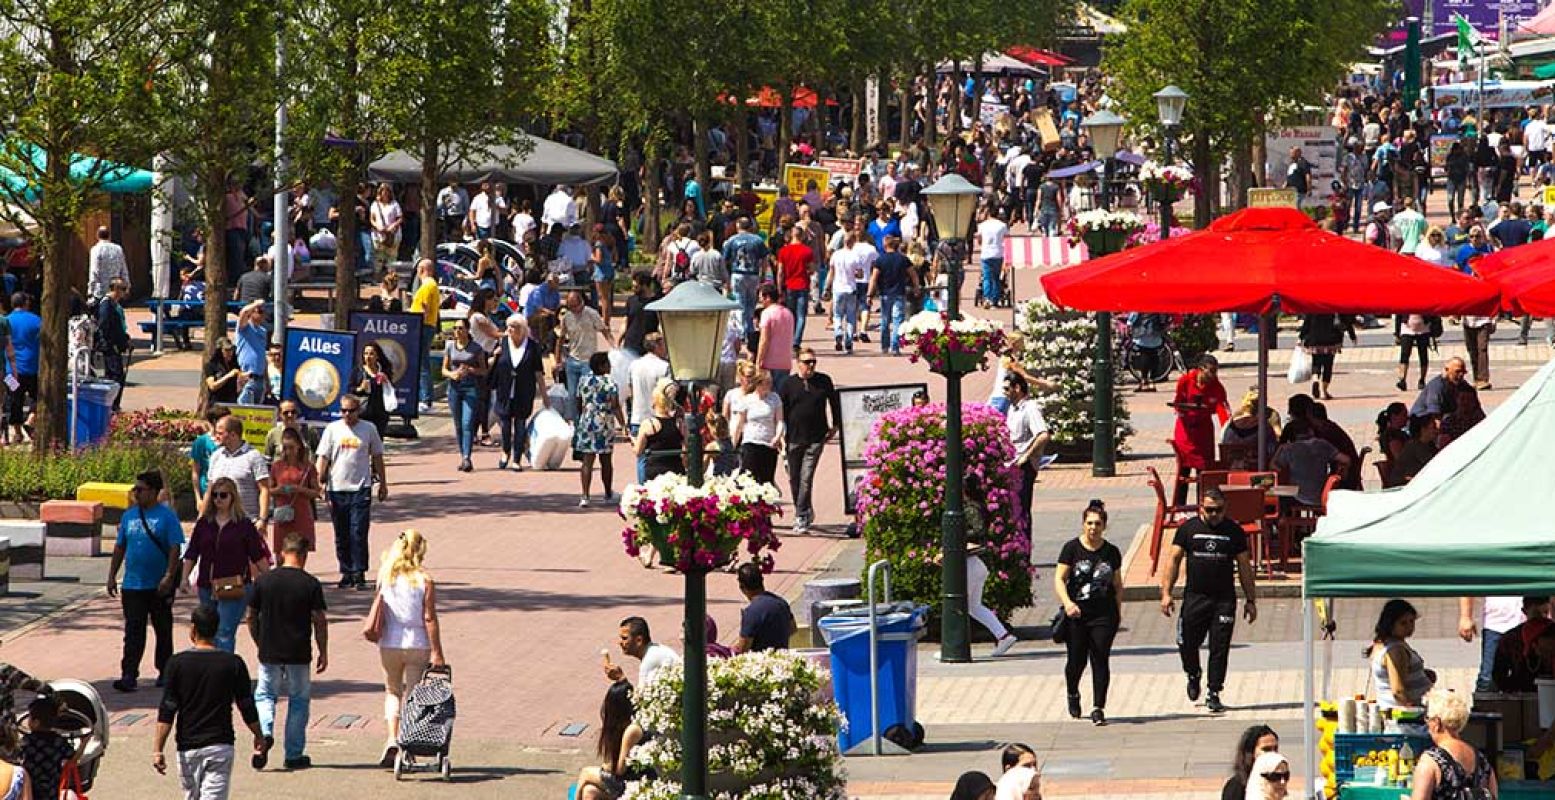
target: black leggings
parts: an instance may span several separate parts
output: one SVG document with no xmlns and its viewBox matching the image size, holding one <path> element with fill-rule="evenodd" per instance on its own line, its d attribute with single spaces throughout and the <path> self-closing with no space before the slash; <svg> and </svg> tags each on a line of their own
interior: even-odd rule
<svg viewBox="0 0 1555 800">
<path fill-rule="evenodd" d="M 756 480 L 773 485 L 778 461 L 778 450 L 765 445 L 753 443 L 745 443 L 739 448 L 741 467 L 752 475 Z"/>
<path fill-rule="evenodd" d="M 1325 384 L 1329 383 L 1332 379 L 1336 353 L 1312 353 L 1311 357 L 1312 361 L 1313 379 L 1320 381 Z"/>
<path fill-rule="evenodd" d="M 1065 677 L 1069 695 L 1078 695 L 1080 680 L 1084 673 L 1088 662 L 1091 669 L 1095 708 L 1104 709 L 1110 681 L 1110 654 L 1115 636 L 1119 628 L 1120 620 L 1114 617 L 1082 618 L 1069 620 L 1069 635 L 1066 641 L 1067 657 L 1065 668 Z"/>
<path fill-rule="evenodd" d="M 1412 349 L 1418 352 L 1418 358 L 1420 365 L 1420 373 L 1422 377 L 1428 372 L 1428 350 L 1430 343 L 1430 336 L 1426 334 L 1414 335 L 1403 333 L 1400 337 L 1400 347 L 1399 364 L 1404 367 L 1408 366 Z"/>
</svg>

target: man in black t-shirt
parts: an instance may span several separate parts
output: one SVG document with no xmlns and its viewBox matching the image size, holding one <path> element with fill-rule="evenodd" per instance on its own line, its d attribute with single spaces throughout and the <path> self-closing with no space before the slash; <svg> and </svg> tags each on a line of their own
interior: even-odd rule
<svg viewBox="0 0 1555 800">
<path fill-rule="evenodd" d="M 637 272 L 632 275 L 633 292 L 626 300 L 626 323 L 621 342 L 622 348 L 635 358 L 645 355 L 647 350 L 643 342 L 646 336 L 659 330 L 658 312 L 645 309 L 647 305 L 657 300 L 657 283 L 648 272 Z"/>
<path fill-rule="evenodd" d="M 739 589 L 750 603 L 742 610 L 740 635 L 733 649 L 738 653 L 788 648 L 790 637 L 798 629 L 788 603 L 776 595 L 765 591 L 761 567 L 753 562 L 740 565 L 737 574 Z"/>
<path fill-rule="evenodd" d="M 1170 617 L 1176 605 L 1171 596 L 1180 565 L 1186 557 L 1188 564 L 1177 641 L 1182 664 L 1187 676 L 1187 694 L 1191 702 L 1199 699 L 1201 675 L 1199 649 L 1208 635 L 1209 649 L 1207 710 L 1217 714 L 1225 710 L 1219 695 L 1224 685 L 1236 613 L 1235 573 L 1239 578 L 1245 598 L 1244 615 L 1250 624 L 1257 620 L 1255 585 L 1246 534 L 1237 522 L 1225 518 L 1225 496 L 1217 489 L 1208 489 L 1201 493 L 1198 516 L 1183 523 L 1176 531 L 1165 568 L 1161 574 L 1161 611 Z"/>
<path fill-rule="evenodd" d="M 159 774 L 167 773 L 163 749 L 176 721 L 175 741 L 182 788 L 190 797 L 227 796 L 234 759 L 235 736 L 230 709 L 235 704 L 253 737 L 254 759 L 264 759 L 269 747 L 260 729 L 249 674 L 242 657 L 216 648 L 214 641 L 221 620 L 214 604 L 199 604 L 191 614 L 191 648 L 174 655 L 166 665 L 164 694 L 159 705 L 152 764 Z"/>
<path fill-rule="evenodd" d="M 326 606 L 320 581 L 305 571 L 308 543 L 300 534 L 289 533 L 282 546 L 282 566 L 261 576 L 250 594 L 248 623 L 251 634 L 258 644 L 259 678 L 254 693 L 261 728 L 268 742 L 272 744 L 277 696 L 284 693 L 288 698 L 284 747 L 286 769 L 303 769 L 312 765 L 305 751 L 314 664 L 310 638 L 318 640 L 317 672 L 322 674 L 328 666 L 328 644 Z M 255 754 L 254 768 L 264 768 L 265 757 Z"/>
</svg>

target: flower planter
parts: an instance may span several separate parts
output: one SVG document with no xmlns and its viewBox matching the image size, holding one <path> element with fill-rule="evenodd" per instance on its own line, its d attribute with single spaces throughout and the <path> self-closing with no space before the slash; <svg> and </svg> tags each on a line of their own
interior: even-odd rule
<svg viewBox="0 0 1555 800">
<path fill-rule="evenodd" d="M 1084 231 L 1083 238 L 1092 256 L 1094 257 L 1122 252 L 1129 232 L 1109 229 Z"/>
<path fill-rule="evenodd" d="M 952 351 L 943 354 L 936 359 L 936 363 L 931 366 L 931 371 L 948 377 L 965 375 L 981 370 L 984 364 L 984 354 L 980 352 Z"/>
<path fill-rule="evenodd" d="M 661 566 L 677 568 L 676 550 L 668 541 L 669 534 L 672 528 L 652 521 L 646 523 L 649 530 L 649 538 L 657 556 L 657 563 Z M 714 563 L 705 569 L 715 570 L 728 565 L 734 554 L 724 552 Z"/>
</svg>

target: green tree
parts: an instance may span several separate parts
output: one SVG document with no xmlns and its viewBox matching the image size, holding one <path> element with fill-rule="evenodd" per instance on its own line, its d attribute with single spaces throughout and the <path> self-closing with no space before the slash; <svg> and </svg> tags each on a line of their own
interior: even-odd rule
<svg viewBox="0 0 1555 800">
<path fill-rule="evenodd" d="M 1167 84 L 1176 84 L 1190 95 L 1182 126 L 1196 174 L 1203 186 L 1215 186 L 1215 166 L 1230 154 L 1244 159 L 1269 121 L 1278 121 L 1304 104 L 1321 103 L 1322 93 L 1342 77 L 1344 67 L 1364 54 L 1366 48 L 1385 27 L 1395 6 L 1392 0 L 1124 0 L 1118 13 L 1129 31 L 1105 55 L 1102 69 L 1116 79 L 1111 93 L 1138 128 L 1157 118 L 1152 94 Z M 1209 221 L 1213 191 L 1197 195 L 1196 220 L 1201 227 Z"/>
<path fill-rule="evenodd" d="M 0 198 L 6 202 L 1 214 L 20 227 L 37 229 L 35 241 L 43 257 L 39 381 L 35 442 L 39 450 L 62 445 L 68 440 L 67 341 L 71 283 L 70 242 L 81 214 L 111 175 L 109 162 L 75 161 L 76 154 L 91 153 L 134 163 L 149 162 L 151 151 L 143 130 L 158 87 L 151 74 L 161 54 L 157 39 L 148 35 L 156 23 L 160 0 L 0 0 L 0 95 L 8 98 L 8 111 L 0 121 Z"/>
</svg>

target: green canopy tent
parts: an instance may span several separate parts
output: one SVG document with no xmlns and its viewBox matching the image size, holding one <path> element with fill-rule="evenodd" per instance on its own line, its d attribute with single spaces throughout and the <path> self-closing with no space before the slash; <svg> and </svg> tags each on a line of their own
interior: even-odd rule
<svg viewBox="0 0 1555 800">
<path fill-rule="evenodd" d="M 1548 79 L 1555 78 L 1555 62 L 1551 62 L 1542 65 L 1534 69 L 1533 76 L 1539 79 Z"/>
<path fill-rule="evenodd" d="M 70 171 L 71 179 L 78 184 L 90 181 L 96 183 L 103 192 L 124 194 L 148 192 L 154 184 L 152 171 L 83 154 L 76 154 L 71 158 Z M 0 165 L 0 182 L 11 192 L 20 193 L 23 200 L 32 201 L 38 197 L 39 188 L 8 168 Z M 46 163 L 46 154 L 34 145 L 26 145 L 20 155 L 30 158 L 35 168 L 41 171 Z"/>
<path fill-rule="evenodd" d="M 1343 597 L 1555 595 L 1555 472 L 1549 468 L 1549 454 L 1555 450 L 1555 362 L 1550 362 L 1476 426 L 1441 451 L 1411 482 L 1401 488 L 1369 493 L 1335 491 L 1329 499 L 1327 515 L 1319 520 L 1316 533 L 1303 543 L 1303 592 L 1305 659 L 1305 720 L 1308 733 L 1314 726 L 1314 599 Z M 1306 736 L 1306 775 L 1316 775 L 1315 742 Z"/>
</svg>

